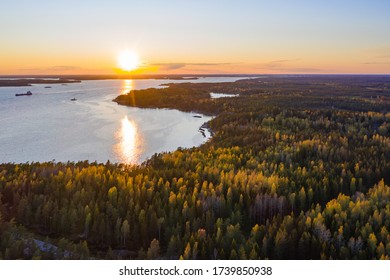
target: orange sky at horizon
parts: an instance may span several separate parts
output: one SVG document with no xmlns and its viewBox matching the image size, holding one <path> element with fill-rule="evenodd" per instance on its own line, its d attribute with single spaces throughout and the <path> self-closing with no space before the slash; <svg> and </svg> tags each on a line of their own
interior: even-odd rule
<svg viewBox="0 0 390 280">
<path fill-rule="evenodd" d="M 42 63 L 35 65 L 33 57 L 32 64 L 24 64 L 19 67 L 12 65 L 2 64 L 0 67 L 0 75 L 87 75 L 138 74 L 173 74 L 177 75 L 194 74 L 390 74 L 390 65 L 382 63 L 374 63 L 332 62 L 330 58 L 322 61 L 310 61 L 306 62 L 298 59 L 287 60 L 275 60 L 265 61 L 261 63 L 238 63 L 223 62 L 219 63 L 199 62 L 150 63 L 143 61 L 141 65 L 136 69 L 131 71 L 126 71 L 120 68 L 117 62 L 113 59 L 107 59 L 103 60 L 98 58 L 92 61 L 83 63 L 76 60 L 72 65 L 81 65 L 79 66 L 70 66 L 65 63 L 57 63 L 59 66 L 53 66 L 50 62 L 46 64 Z"/>
</svg>

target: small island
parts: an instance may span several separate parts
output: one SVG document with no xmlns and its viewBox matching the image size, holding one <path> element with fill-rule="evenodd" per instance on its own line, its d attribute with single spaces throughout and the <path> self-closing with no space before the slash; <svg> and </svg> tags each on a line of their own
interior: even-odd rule
<svg viewBox="0 0 390 280">
<path fill-rule="evenodd" d="M 34 78 L 26 78 L 14 79 L 11 78 L 7 79 L 0 79 L 0 87 L 15 87 L 30 86 L 34 84 L 63 84 L 74 83 L 78 83 L 82 82 L 80 80 L 66 79 L 58 78 L 60 79 L 54 79 Z M 44 87 L 47 88 L 51 88 L 49 87 Z"/>
</svg>

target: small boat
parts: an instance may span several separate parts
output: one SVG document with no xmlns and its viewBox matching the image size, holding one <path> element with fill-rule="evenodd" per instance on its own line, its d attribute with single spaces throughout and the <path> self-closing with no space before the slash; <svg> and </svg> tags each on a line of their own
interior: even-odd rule
<svg viewBox="0 0 390 280">
<path fill-rule="evenodd" d="M 50 86 L 46 86 L 43 88 L 53 88 Z"/>
<path fill-rule="evenodd" d="M 75 98 L 73 98 L 69 100 L 73 101 L 76 101 L 78 99 Z"/>
<path fill-rule="evenodd" d="M 14 96 L 31 96 L 32 95 L 31 91 L 27 91 L 27 93 L 14 94 L 16 95 Z"/>
<path fill-rule="evenodd" d="M 199 115 L 195 115 L 192 117 L 197 118 L 201 118 L 203 117 Z"/>
</svg>

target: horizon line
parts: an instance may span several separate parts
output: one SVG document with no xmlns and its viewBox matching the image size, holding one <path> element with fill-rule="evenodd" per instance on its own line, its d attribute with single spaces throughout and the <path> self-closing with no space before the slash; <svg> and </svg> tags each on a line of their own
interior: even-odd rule
<svg viewBox="0 0 390 280">
<path fill-rule="evenodd" d="M 15 78 L 34 77 L 130 77 L 178 77 L 187 78 L 196 77 L 233 77 L 248 76 L 252 77 L 269 76 L 390 76 L 390 73 L 261 73 L 263 74 L 255 73 L 208 73 L 200 74 L 177 73 L 173 74 L 0 74 L 0 78 L 6 78 L 11 77 Z"/>
</svg>

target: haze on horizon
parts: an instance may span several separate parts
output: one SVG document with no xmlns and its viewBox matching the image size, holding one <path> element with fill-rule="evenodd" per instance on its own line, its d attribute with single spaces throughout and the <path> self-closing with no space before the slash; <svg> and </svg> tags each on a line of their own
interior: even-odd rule
<svg viewBox="0 0 390 280">
<path fill-rule="evenodd" d="M 322 0 L 318 1 L 301 0 L 253 1 L 249 0 L 237 1 L 207 0 L 187 1 L 172 0 L 162 1 L 124 1 L 93 0 L 43 1 L 16 0 L 3 2 L 0 12 L 0 75 L 25 74 L 119 74 L 117 56 L 125 50 L 135 51 L 139 57 L 140 65 L 131 73 L 148 74 L 174 74 L 247 73 L 262 74 L 297 73 L 301 74 L 342 73 L 390 74 L 390 1 L 375 0 L 353 1 Z"/>
</svg>

